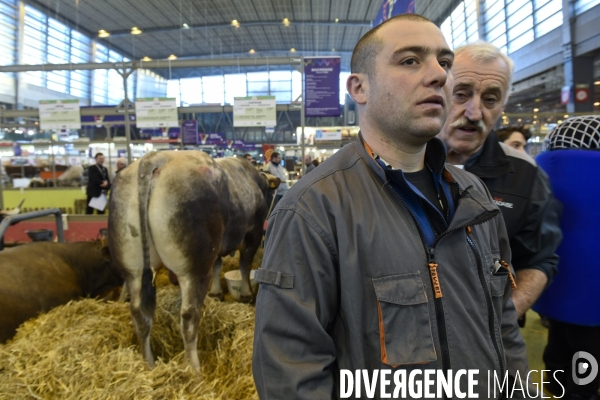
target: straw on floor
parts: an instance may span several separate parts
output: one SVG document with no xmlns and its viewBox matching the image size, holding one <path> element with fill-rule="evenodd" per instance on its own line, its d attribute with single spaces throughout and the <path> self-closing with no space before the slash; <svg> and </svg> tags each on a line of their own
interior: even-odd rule
<svg viewBox="0 0 600 400">
<path fill-rule="evenodd" d="M 127 303 L 116 303 L 87 299 L 68 303 L 22 325 L 16 337 L 5 345 L 0 345 L 0 399 L 63 399 L 67 400 L 108 399 L 258 399 L 251 373 L 251 360 L 254 329 L 254 306 L 232 302 L 222 302 L 209 298 L 205 300 L 199 331 L 198 348 L 202 371 L 200 375 L 192 370 L 183 354 L 183 345 L 179 329 L 179 312 L 181 301 L 180 288 L 167 284 L 166 273 L 157 277 L 157 308 L 150 342 L 158 365 L 153 369 L 149 368 L 139 353 Z M 237 267 L 237 257 L 225 261 L 223 271 Z M 262 253 L 255 258 L 255 269 L 260 263 Z"/>
</svg>

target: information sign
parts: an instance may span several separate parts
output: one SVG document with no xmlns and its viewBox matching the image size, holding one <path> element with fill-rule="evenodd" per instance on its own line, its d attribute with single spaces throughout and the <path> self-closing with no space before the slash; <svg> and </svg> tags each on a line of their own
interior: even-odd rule
<svg viewBox="0 0 600 400">
<path fill-rule="evenodd" d="M 81 129 L 80 105 L 78 100 L 43 100 L 39 102 L 40 129 Z"/>
<path fill-rule="evenodd" d="M 179 125 L 177 111 L 176 98 L 139 98 L 135 100 L 136 124 L 138 128 L 178 127 Z"/>
<path fill-rule="evenodd" d="M 276 100 L 275 96 L 256 96 L 252 97 L 235 97 L 234 100 L 233 114 L 234 118 L 234 127 L 274 126 L 276 125 Z"/>
</svg>

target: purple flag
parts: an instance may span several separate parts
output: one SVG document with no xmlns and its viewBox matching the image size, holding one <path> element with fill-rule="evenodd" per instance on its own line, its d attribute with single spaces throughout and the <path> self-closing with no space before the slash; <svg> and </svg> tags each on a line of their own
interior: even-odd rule
<svg viewBox="0 0 600 400">
<path fill-rule="evenodd" d="M 382 5 L 373 23 L 373 27 L 378 25 L 390 18 L 396 15 L 403 14 L 415 13 L 415 0 L 383 0 Z"/>
</svg>

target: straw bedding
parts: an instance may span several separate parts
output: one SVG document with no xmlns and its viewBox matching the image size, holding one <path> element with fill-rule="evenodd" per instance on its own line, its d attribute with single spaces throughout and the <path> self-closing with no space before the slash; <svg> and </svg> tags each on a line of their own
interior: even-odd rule
<svg viewBox="0 0 600 400">
<path fill-rule="evenodd" d="M 157 361 L 155 369 L 150 369 L 140 355 L 127 304 L 87 299 L 69 303 L 23 324 L 14 339 L 0 347 L 0 399 L 63 399 L 67 400 L 110 399 L 258 399 L 251 373 L 251 360 L 254 325 L 254 308 L 250 305 L 232 302 L 228 294 L 224 303 L 207 297 L 199 330 L 198 349 L 202 371 L 201 375 L 192 370 L 183 353 L 183 345 L 179 329 L 179 312 L 181 301 L 180 289 L 169 284 L 165 272 L 157 276 L 157 308 L 151 335 L 151 345 Z M 237 267 L 237 257 L 224 259 L 224 272 Z M 253 267 L 258 267 L 262 258 L 262 248 L 255 259 Z"/>
</svg>

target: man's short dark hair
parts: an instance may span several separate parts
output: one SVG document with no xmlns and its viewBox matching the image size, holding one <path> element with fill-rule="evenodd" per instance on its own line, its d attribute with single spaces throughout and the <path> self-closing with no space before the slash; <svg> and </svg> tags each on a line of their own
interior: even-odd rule
<svg viewBox="0 0 600 400">
<path fill-rule="evenodd" d="M 281 154 L 277 152 L 273 152 L 271 155 L 271 160 L 273 160 L 275 158 L 280 156 Z"/>
<path fill-rule="evenodd" d="M 496 131 L 500 142 L 504 142 L 515 132 L 520 132 L 524 137 L 527 142 L 532 136 L 531 130 L 522 126 L 508 126 L 506 127 L 502 127 Z"/>
<path fill-rule="evenodd" d="M 104 156 L 104 154 L 100 152 L 99 152 L 95 154 L 94 159 L 95 157 L 96 161 L 99 156 Z"/>
<path fill-rule="evenodd" d="M 383 46 L 383 41 L 376 34 L 381 27 L 393 21 L 403 20 L 425 22 L 433 23 L 432 21 L 418 14 L 400 14 L 389 19 L 377 26 L 373 28 L 360 38 L 354 49 L 351 59 L 351 73 L 363 73 L 371 77 L 373 70 L 373 61 Z"/>
</svg>

